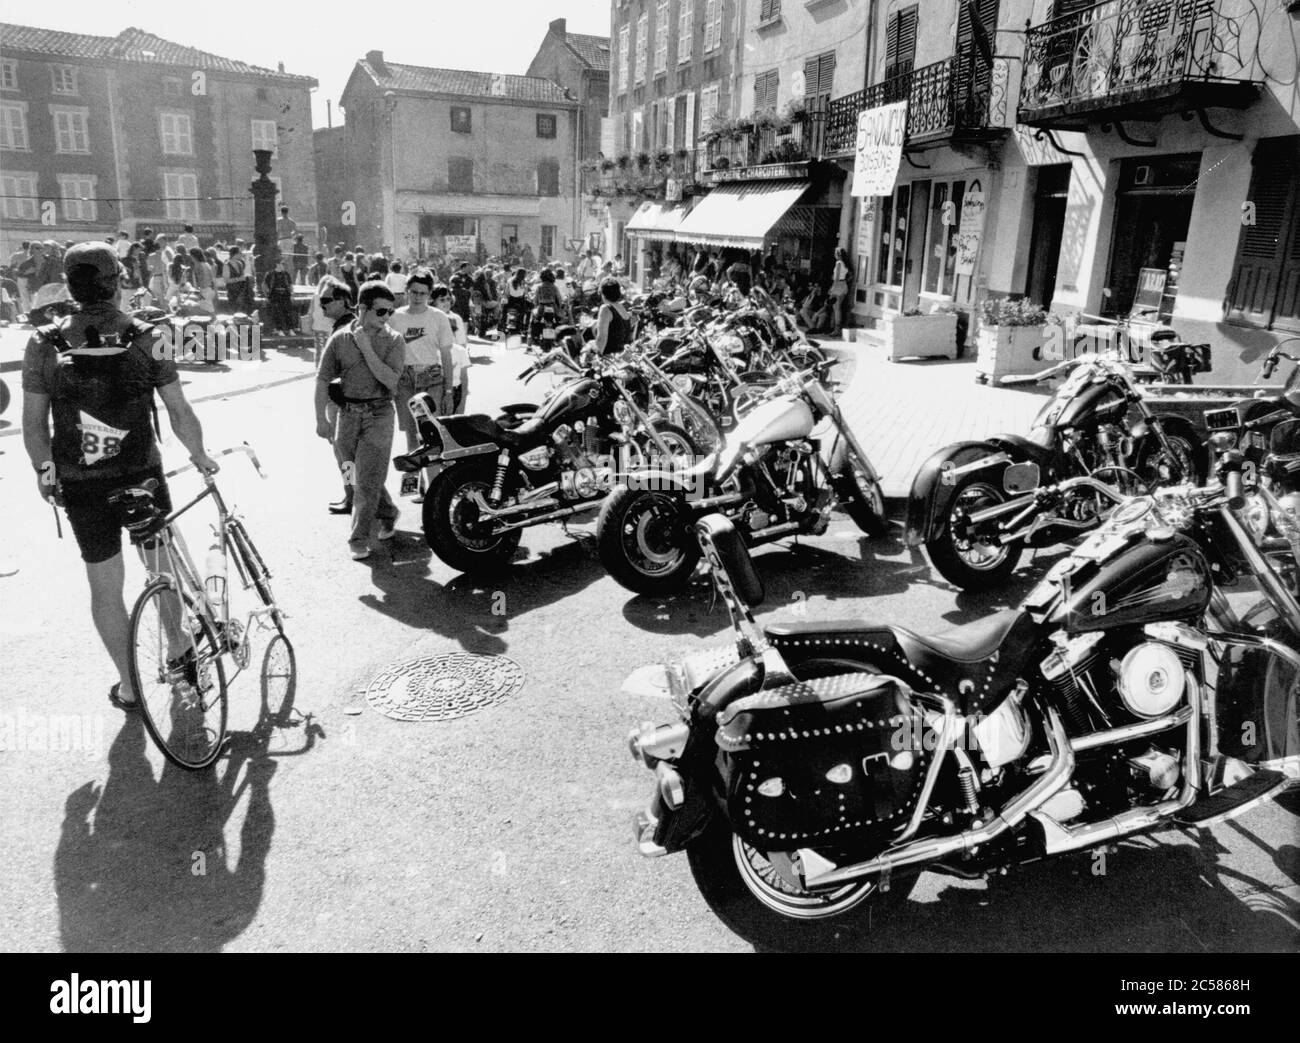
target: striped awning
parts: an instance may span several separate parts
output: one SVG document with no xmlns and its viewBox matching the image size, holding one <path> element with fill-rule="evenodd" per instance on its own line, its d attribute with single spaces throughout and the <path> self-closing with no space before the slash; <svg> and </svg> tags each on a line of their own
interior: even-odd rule
<svg viewBox="0 0 1300 1043">
<path fill-rule="evenodd" d="M 624 230 L 627 235 L 653 241 L 675 241 L 677 237 L 677 230 L 689 212 L 689 204 L 646 201 L 633 215 Z"/>
<path fill-rule="evenodd" d="M 723 183 L 715 188 L 697 204 L 677 228 L 674 238 L 679 242 L 760 249 L 767 235 L 809 187 L 806 180 L 768 180 L 760 181 Z"/>
</svg>

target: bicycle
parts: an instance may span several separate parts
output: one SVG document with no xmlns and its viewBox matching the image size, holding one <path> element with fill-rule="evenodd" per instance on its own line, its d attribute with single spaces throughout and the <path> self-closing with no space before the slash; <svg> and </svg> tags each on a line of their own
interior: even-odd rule
<svg viewBox="0 0 1300 1043">
<path fill-rule="evenodd" d="M 270 585 L 270 573 L 240 518 L 227 505 L 212 474 L 203 475 L 204 491 L 165 517 L 154 501 L 154 481 L 118 492 L 109 502 L 124 512 L 133 544 L 142 548 L 149 577 L 130 616 L 131 675 L 146 728 L 166 758 L 185 770 L 202 770 L 215 762 L 225 746 L 228 711 L 228 687 L 251 662 L 253 628 L 275 630 L 262 659 L 263 702 L 270 690 L 282 691 L 281 699 L 291 700 L 296 678 L 296 657 L 284 630 L 285 614 L 276 603 Z M 197 569 L 175 520 L 209 496 L 215 501 L 218 519 L 212 529 L 222 565 L 206 583 Z M 228 562 L 233 559 L 243 590 L 255 589 L 259 605 L 251 608 L 243 621 L 231 617 Z M 266 477 L 252 448 L 246 443 L 213 454 L 218 457 L 245 452 L 260 477 Z M 191 464 L 165 474 L 169 479 L 196 468 Z M 228 680 L 224 658 L 235 667 Z M 273 717 L 283 716 L 283 705 Z"/>
</svg>

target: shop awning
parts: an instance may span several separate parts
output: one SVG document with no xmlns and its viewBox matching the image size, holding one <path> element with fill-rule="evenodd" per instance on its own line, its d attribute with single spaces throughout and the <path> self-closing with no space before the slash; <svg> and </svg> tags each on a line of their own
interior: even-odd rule
<svg viewBox="0 0 1300 1043">
<path fill-rule="evenodd" d="M 689 205 L 685 203 L 672 203 L 648 201 L 642 204 L 633 215 L 624 230 L 627 235 L 646 240 L 663 241 L 676 241 L 679 227 L 689 211 Z"/>
<path fill-rule="evenodd" d="M 680 242 L 759 249 L 771 229 L 798 200 L 808 187 L 807 180 L 773 180 L 725 183 L 715 188 L 698 203 L 676 230 L 675 239 Z"/>
</svg>

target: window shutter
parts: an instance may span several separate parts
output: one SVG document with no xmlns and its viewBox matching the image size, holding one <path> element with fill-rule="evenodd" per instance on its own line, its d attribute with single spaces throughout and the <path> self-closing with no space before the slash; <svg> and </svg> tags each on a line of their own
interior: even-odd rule
<svg viewBox="0 0 1300 1043">
<path fill-rule="evenodd" d="M 1297 205 L 1297 184 L 1292 172 L 1300 165 L 1300 136 L 1260 140 L 1254 155 L 1252 177 L 1247 201 L 1254 205 L 1254 224 L 1243 224 L 1238 246 L 1236 260 L 1225 303 L 1226 319 L 1257 325 L 1271 325 L 1276 315 L 1290 326 L 1300 314 L 1296 282 L 1300 275 L 1300 209 Z"/>
<path fill-rule="evenodd" d="M 805 96 L 812 97 L 831 93 L 835 63 L 835 52 L 831 51 L 809 59 L 805 63 L 804 71 L 805 79 Z"/>
<path fill-rule="evenodd" d="M 886 36 L 885 79 L 913 70 L 917 34 L 918 6 L 913 6 L 893 14 L 887 25 Z"/>
<path fill-rule="evenodd" d="M 695 92 L 688 92 L 686 96 L 684 131 L 683 139 L 685 148 L 692 149 L 696 148 L 695 133 Z"/>
<path fill-rule="evenodd" d="M 774 109 L 777 104 L 779 81 L 779 75 L 778 70 L 769 70 L 755 75 L 754 96 L 754 110 Z"/>
<path fill-rule="evenodd" d="M 1053 18 L 1059 18 L 1094 5 L 1097 0 L 1055 0 Z"/>
</svg>

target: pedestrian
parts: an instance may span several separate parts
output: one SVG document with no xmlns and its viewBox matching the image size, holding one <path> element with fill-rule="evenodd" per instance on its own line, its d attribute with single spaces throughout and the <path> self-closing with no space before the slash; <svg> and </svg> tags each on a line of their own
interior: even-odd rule
<svg viewBox="0 0 1300 1043">
<path fill-rule="evenodd" d="M 522 331 L 526 330 L 529 313 L 532 307 L 527 294 L 527 270 L 519 266 L 506 285 L 502 310 L 502 331 L 510 325 L 509 317 L 512 312 L 518 314 L 516 329 Z"/>
<path fill-rule="evenodd" d="M 348 543 L 353 560 L 366 560 L 373 552 L 369 542 L 375 523 L 379 524 L 378 540 L 388 540 L 394 535 L 398 511 L 384 486 L 394 434 L 393 394 L 405 362 L 404 340 L 385 323 L 395 310 L 391 292 L 380 282 L 369 282 L 361 287 L 356 321 L 330 336 L 317 376 L 315 401 L 318 436 L 334 442 L 344 464 L 345 481 L 349 475 L 354 487 L 352 522 Z M 343 400 L 335 426 L 327 420 L 328 386 L 338 376 Z"/>
<path fill-rule="evenodd" d="M 183 251 L 187 254 L 192 250 L 198 248 L 200 244 L 198 239 L 194 232 L 194 226 L 191 224 L 185 224 L 183 233 L 177 237 L 176 244 L 177 248 Z"/>
<path fill-rule="evenodd" d="M 31 245 L 30 241 L 22 241 L 19 249 L 14 251 L 9 258 L 8 266 L 18 288 L 19 298 L 18 308 L 20 313 L 25 315 L 28 310 L 31 294 L 29 288 L 29 277 L 33 266 L 30 250 Z"/>
<path fill-rule="evenodd" d="M 348 285 L 355 301 L 360 286 L 355 255 L 349 252 L 345 254 L 340 265 L 340 278 Z"/>
<path fill-rule="evenodd" d="M 335 278 L 342 278 L 341 268 L 343 261 L 345 250 L 344 245 L 340 243 L 335 246 L 331 257 L 328 263 L 328 270 L 327 274 Z"/>
<path fill-rule="evenodd" d="M 288 205 L 282 205 L 279 209 L 280 216 L 276 222 L 276 231 L 277 243 L 281 256 L 287 256 L 292 254 L 293 246 L 297 233 L 297 224 L 289 215 L 290 211 Z"/>
<path fill-rule="evenodd" d="M 470 309 L 473 284 L 471 265 L 467 262 L 462 262 L 453 276 L 449 285 L 452 295 L 452 310 L 468 323 L 470 315 Z"/>
<path fill-rule="evenodd" d="M 535 266 L 535 257 L 530 243 L 525 243 L 520 253 L 520 264 L 531 271 Z"/>
<path fill-rule="evenodd" d="M 594 353 L 603 356 L 621 353 L 632 341 L 632 327 L 631 314 L 623 300 L 622 287 L 616 278 L 609 277 L 603 280 L 600 286 L 602 302 L 598 315 Z M 584 353 L 589 355 L 593 350 L 590 345 Z"/>
<path fill-rule="evenodd" d="M 844 304 L 849 294 L 849 283 L 852 273 L 848 251 L 843 247 L 837 247 L 834 252 L 835 260 L 833 268 L 831 288 L 829 293 L 831 309 L 831 322 L 830 335 L 839 336 L 842 331 Z"/>
<path fill-rule="evenodd" d="M 154 503 L 165 515 L 172 507 L 151 422 L 153 397 L 156 390 L 166 406 L 173 431 L 199 470 L 210 475 L 219 469 L 205 451 L 200 423 L 186 399 L 174 363 L 155 349 L 156 330 L 116 308 L 120 265 L 114 248 L 101 243 L 75 244 L 64 258 L 68 289 L 80 311 L 36 332 L 26 346 L 22 372 L 24 441 L 43 498 L 63 506 L 87 570 L 93 623 L 119 675 L 108 691 L 109 701 L 121 710 L 135 709 L 140 697 L 131 680 L 130 622 L 123 597 L 125 575 L 121 539 L 125 518 L 109 501 L 116 492 L 155 480 Z M 179 618 L 169 626 L 168 652 L 174 657 L 186 651 Z M 141 555 L 157 569 L 157 541 Z"/>
<path fill-rule="evenodd" d="M 230 250 L 230 255 L 226 263 L 227 299 L 233 312 L 251 315 L 255 308 L 250 279 L 247 273 L 247 261 L 238 242 Z"/>
<path fill-rule="evenodd" d="M 384 281 L 390 269 L 388 248 L 382 250 L 370 256 L 366 275 L 373 280 Z"/>
<path fill-rule="evenodd" d="M 388 272 L 383 280 L 393 294 L 399 309 L 407 303 L 406 292 L 407 277 L 403 273 L 403 267 L 400 261 L 393 261 Z"/>
<path fill-rule="evenodd" d="M 191 279 L 195 288 L 202 297 L 207 311 L 215 315 L 216 310 L 216 298 L 215 273 L 206 255 L 202 249 L 195 247 L 190 251 L 191 263 Z"/>
<path fill-rule="evenodd" d="M 397 422 L 406 438 L 407 452 L 412 452 L 421 444 L 418 428 L 408 406 L 411 397 L 423 393 L 430 395 L 437 415 L 451 413 L 450 385 L 446 378 L 453 370 L 453 331 L 444 309 L 440 310 L 434 299 L 434 294 L 449 293 L 447 287 L 435 284 L 432 273 L 421 268 L 407 280 L 408 305 L 397 309 L 389 323 L 402 338 L 405 346 L 404 367 L 396 391 Z M 400 496 L 414 495 L 422 499 L 425 489 L 425 474 L 403 474 Z"/>
<path fill-rule="evenodd" d="M 454 313 L 449 313 L 448 318 L 451 324 L 453 336 L 452 358 L 451 400 L 447 412 L 451 414 L 464 414 L 468 390 L 468 376 L 470 361 L 468 346 L 468 328 L 460 316 Z"/>
<path fill-rule="evenodd" d="M 264 285 L 267 302 L 268 317 L 263 325 L 286 335 L 292 335 L 298 332 L 297 315 L 293 300 L 293 281 L 284 259 L 280 258 L 276 261 L 275 269 L 267 275 Z"/>
<path fill-rule="evenodd" d="M 302 233 L 297 233 L 294 238 L 292 248 L 293 280 L 296 285 L 307 285 L 308 273 L 307 274 L 309 251 Z"/>
<path fill-rule="evenodd" d="M 324 349 L 331 334 L 351 325 L 355 318 L 351 289 L 339 279 L 327 276 L 318 287 L 317 300 L 320 311 L 320 325 L 324 328 L 317 336 L 316 362 L 318 371 L 324 356 Z M 329 514 L 350 514 L 353 506 L 353 486 L 345 477 L 342 498 L 328 505 Z M 339 405 L 331 398 L 326 407 L 326 419 L 332 430 L 336 422 Z M 342 474 L 344 460 L 335 452 L 335 458 Z M 336 444 L 331 447 L 337 450 Z"/>
<path fill-rule="evenodd" d="M 326 262 L 324 252 L 317 251 L 314 256 L 314 262 L 307 271 L 307 284 L 319 287 L 320 281 L 328 275 L 334 274 L 330 269 L 330 265 Z"/>
<path fill-rule="evenodd" d="M 117 234 L 117 239 L 113 244 L 119 260 L 124 262 L 131 245 L 131 241 L 128 233 L 124 230 L 119 230 Z"/>
</svg>

